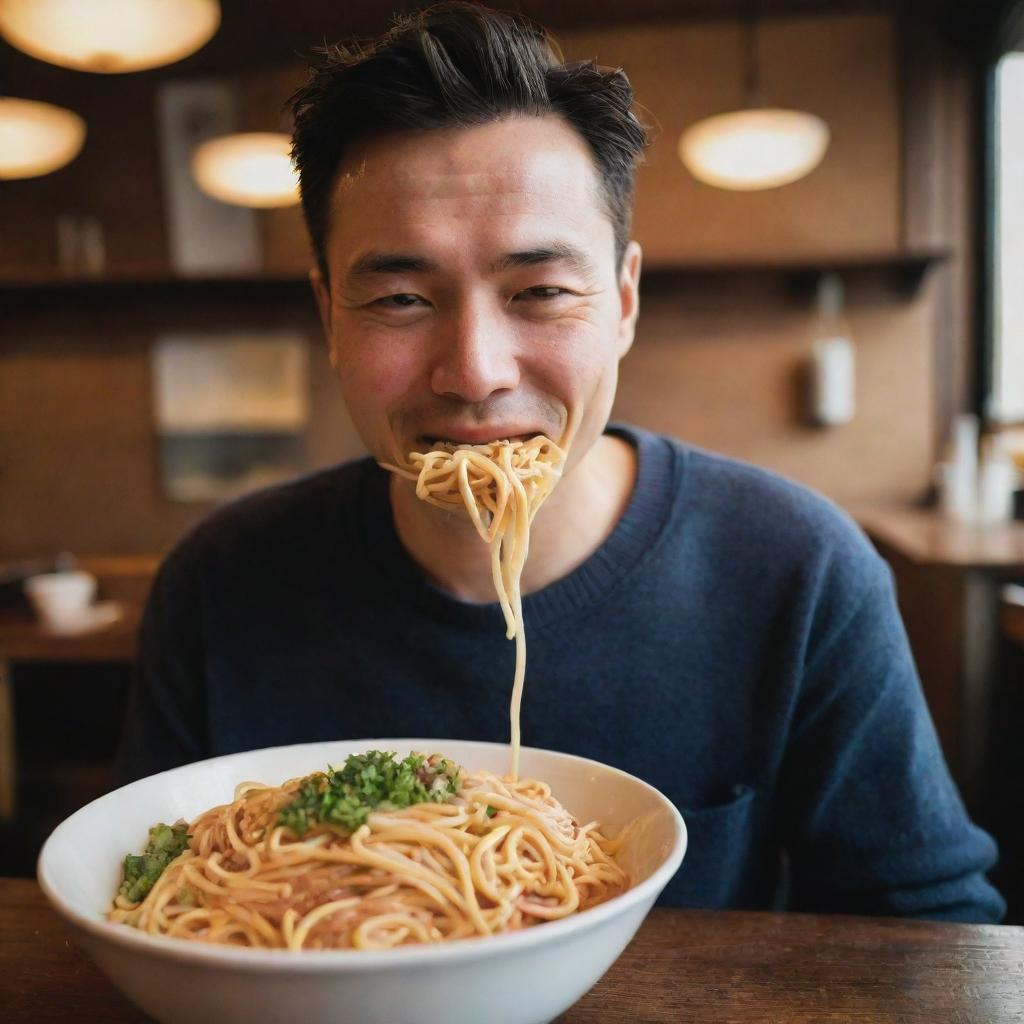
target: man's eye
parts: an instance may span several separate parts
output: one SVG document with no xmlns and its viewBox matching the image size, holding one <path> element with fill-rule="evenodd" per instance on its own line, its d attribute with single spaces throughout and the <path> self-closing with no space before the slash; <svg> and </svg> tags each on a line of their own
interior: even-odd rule
<svg viewBox="0 0 1024 1024">
<path fill-rule="evenodd" d="M 562 295 L 575 294 L 568 289 L 555 286 L 534 286 L 519 293 L 513 298 L 517 300 L 532 299 L 547 300 L 557 298 Z"/>
<path fill-rule="evenodd" d="M 426 302 L 420 296 L 408 293 L 401 293 L 393 295 L 387 296 L 375 300 L 373 304 L 387 308 L 407 308 Z"/>
</svg>

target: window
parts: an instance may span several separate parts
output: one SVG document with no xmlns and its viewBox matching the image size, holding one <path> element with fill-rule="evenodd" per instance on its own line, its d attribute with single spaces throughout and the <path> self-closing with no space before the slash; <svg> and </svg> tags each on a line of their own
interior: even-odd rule
<svg viewBox="0 0 1024 1024">
<path fill-rule="evenodd" d="M 1024 39 L 1018 31 L 1015 41 L 995 64 L 992 133 L 993 152 L 992 167 L 993 172 L 991 328 L 992 360 L 987 412 L 990 419 L 1002 423 L 1024 423 Z M 1024 4 L 1016 12 L 1024 13 Z"/>
<path fill-rule="evenodd" d="M 1024 51 L 1004 54 L 997 64 L 995 78 L 995 170 L 993 336 L 993 372 L 990 417 L 1001 422 L 1024 422 Z"/>
</svg>

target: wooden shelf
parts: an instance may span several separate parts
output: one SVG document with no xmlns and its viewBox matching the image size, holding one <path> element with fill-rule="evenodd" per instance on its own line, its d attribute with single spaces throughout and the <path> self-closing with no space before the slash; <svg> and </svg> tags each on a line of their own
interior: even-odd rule
<svg viewBox="0 0 1024 1024">
<path fill-rule="evenodd" d="M 315 312 L 315 298 L 306 276 L 284 276 L 262 275 L 248 276 L 174 277 L 165 273 L 160 275 L 136 274 L 89 278 L 65 277 L 12 279 L 0 277 L 0 303 L 6 313 L 22 313 L 36 318 L 50 311 L 91 311 L 106 318 L 111 311 L 143 313 L 166 317 L 177 311 L 229 307 L 254 311 L 306 309 L 311 315 Z"/>
<path fill-rule="evenodd" d="M 97 276 L 44 275 L 0 276 L 0 297 L 17 307 L 44 297 L 52 300 L 120 297 L 129 292 L 178 297 L 222 295 L 228 297 L 270 292 L 279 297 L 312 297 L 306 274 L 269 274 L 177 277 L 162 268 Z M 794 258 L 784 257 L 753 261 L 704 261 L 646 264 L 643 270 L 644 282 L 656 285 L 693 277 L 781 274 L 794 280 L 814 280 L 823 272 L 834 271 L 842 274 L 869 271 L 893 274 L 899 281 L 916 285 L 931 266 L 949 257 L 947 250 L 845 255 L 839 254 Z"/>
<path fill-rule="evenodd" d="M 127 289 L 157 290 L 163 292 L 202 292 L 216 290 L 311 288 L 305 275 L 285 275 L 263 274 L 244 275 L 176 276 L 166 272 L 121 273 L 99 276 L 55 275 L 37 275 L 20 277 L 0 276 L 0 293 L 9 296 L 25 293 L 56 295 L 63 293 L 117 293 Z"/>
<path fill-rule="evenodd" d="M 870 274 L 883 275 L 891 280 L 899 289 L 912 292 L 917 288 L 930 268 L 948 259 L 951 254 L 948 249 L 851 254 L 823 254 L 819 256 L 779 257 L 761 260 L 687 262 L 664 264 L 655 262 L 644 264 L 643 275 L 649 285 L 666 285 L 685 277 L 706 279 L 726 277 L 777 275 L 782 277 L 797 291 L 813 290 L 821 274 L 834 271 L 842 276 Z"/>
</svg>

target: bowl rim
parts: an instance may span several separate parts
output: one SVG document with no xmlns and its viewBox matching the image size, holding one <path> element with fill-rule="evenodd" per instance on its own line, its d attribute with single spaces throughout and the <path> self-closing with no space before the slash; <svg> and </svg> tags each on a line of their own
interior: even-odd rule
<svg viewBox="0 0 1024 1024">
<path fill-rule="evenodd" d="M 663 862 L 641 883 L 595 907 L 526 929 L 435 944 L 412 944 L 380 951 L 347 949 L 294 951 L 216 945 L 151 934 L 83 912 L 60 895 L 60 885 L 49 875 L 48 851 L 70 823 L 97 803 L 130 786 L 168 774 L 190 770 L 197 765 L 254 755 L 325 746 L 332 743 L 351 745 L 370 744 L 363 749 L 383 749 L 372 744 L 387 744 L 386 750 L 409 744 L 430 744 L 440 751 L 447 743 L 508 750 L 508 743 L 423 737 L 405 738 L 382 738 L 318 741 L 253 749 L 199 760 L 139 779 L 91 801 L 56 826 L 43 845 L 37 860 L 37 882 L 54 909 L 72 924 L 96 938 L 134 952 L 207 967 L 228 966 L 253 971 L 275 969 L 298 973 L 349 972 L 392 967 L 406 969 L 432 966 L 443 960 L 471 961 L 535 946 L 546 946 L 583 929 L 595 927 L 655 898 L 681 866 L 689 840 L 684 818 L 670 799 L 650 784 L 621 769 L 590 758 L 537 747 L 521 746 L 521 753 L 532 752 L 553 756 L 559 760 L 595 766 L 624 778 L 654 795 L 672 815 L 675 827 L 673 844 Z"/>
</svg>

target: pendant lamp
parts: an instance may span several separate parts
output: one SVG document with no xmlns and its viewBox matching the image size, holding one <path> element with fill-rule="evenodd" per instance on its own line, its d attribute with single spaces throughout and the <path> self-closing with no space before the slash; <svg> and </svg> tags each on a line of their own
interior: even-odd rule
<svg viewBox="0 0 1024 1024">
<path fill-rule="evenodd" d="M 211 38 L 219 26 L 221 14 L 218 0 L 0 0 L 0 34 L 13 46 L 35 58 L 75 70 L 106 73 L 132 72 L 173 63 L 197 51 Z"/>
<path fill-rule="evenodd" d="M 63 167 L 77 156 L 83 145 L 86 133 L 85 121 L 70 110 L 39 101 L 0 96 L 0 179 L 19 179 L 44 175 Z"/>
<path fill-rule="evenodd" d="M 829 143 L 830 131 L 824 119 L 806 111 L 765 106 L 761 101 L 756 54 L 755 22 L 752 16 L 746 20 L 743 33 L 745 73 L 744 106 L 740 109 L 710 117 L 697 122 L 684 131 L 679 140 L 678 153 L 681 160 L 695 178 L 714 187 L 744 191 L 768 189 L 788 184 L 809 174 L 823 159 Z"/>
<path fill-rule="evenodd" d="M 294 205 L 299 202 L 298 177 L 290 156 L 291 138 L 285 133 L 256 132 L 231 134 L 208 140 L 197 147 L 192 160 L 192 174 L 202 190 L 222 202 L 251 207 L 268 208 Z"/>
</svg>

